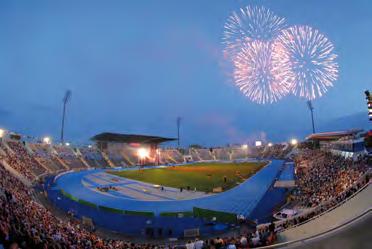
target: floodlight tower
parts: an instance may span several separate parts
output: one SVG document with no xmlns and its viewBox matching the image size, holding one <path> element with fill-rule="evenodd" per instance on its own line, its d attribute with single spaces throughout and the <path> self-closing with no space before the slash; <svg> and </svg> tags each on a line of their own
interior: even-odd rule
<svg viewBox="0 0 372 249">
<path fill-rule="evenodd" d="M 177 127 L 177 142 L 179 148 L 180 146 L 180 130 L 181 122 L 182 118 L 181 117 L 177 117 L 176 121 Z"/>
<path fill-rule="evenodd" d="M 65 122 L 66 108 L 67 103 L 70 101 L 72 93 L 71 90 L 67 90 L 64 96 L 63 101 L 63 111 L 62 115 L 61 132 L 61 143 L 64 144 L 64 126 Z"/>
<path fill-rule="evenodd" d="M 314 120 L 314 116 L 313 114 L 314 108 L 310 99 L 309 101 L 308 99 L 307 104 L 311 114 L 312 126 L 313 135 L 315 132 L 315 127 Z"/>
</svg>

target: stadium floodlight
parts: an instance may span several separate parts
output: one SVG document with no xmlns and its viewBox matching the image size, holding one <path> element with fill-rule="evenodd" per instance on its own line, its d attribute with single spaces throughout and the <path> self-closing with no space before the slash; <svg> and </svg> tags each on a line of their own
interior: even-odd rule
<svg viewBox="0 0 372 249">
<path fill-rule="evenodd" d="M 244 144 L 240 147 L 242 147 L 242 149 L 248 149 L 248 145 L 246 144 Z"/>
<path fill-rule="evenodd" d="M 258 147 L 262 146 L 262 141 L 258 141 L 260 140 L 256 141 L 255 142 L 255 146 Z"/>
<path fill-rule="evenodd" d="M 312 104 L 311 100 L 308 100 L 307 102 L 308 108 L 311 114 L 312 127 L 312 131 L 314 135 L 315 134 L 315 130 L 314 115 L 314 108 Z"/>
<path fill-rule="evenodd" d="M 2 138 L 5 134 L 5 130 L 4 129 L 0 129 L 0 138 Z"/>
<path fill-rule="evenodd" d="M 68 142 L 65 143 L 66 146 L 70 146 L 70 143 Z"/>
<path fill-rule="evenodd" d="M 51 138 L 47 136 L 43 138 L 43 143 L 47 144 L 51 144 Z"/>
<path fill-rule="evenodd" d="M 92 148 L 92 145 L 88 145 L 88 148 Z"/>
<path fill-rule="evenodd" d="M 298 144 L 298 140 L 294 138 L 292 140 L 291 138 L 291 142 L 290 140 L 291 145 L 297 145 Z"/>
<path fill-rule="evenodd" d="M 137 152 L 137 154 L 140 159 L 144 159 L 150 156 L 148 155 L 150 154 L 148 149 L 144 148 L 139 148 Z"/>
<path fill-rule="evenodd" d="M 72 93 L 71 90 L 67 90 L 64 96 L 63 101 L 63 110 L 62 115 L 61 132 L 61 142 L 63 145 L 64 141 L 64 128 L 65 122 L 66 110 L 66 106 L 69 101 L 70 101 Z"/>
<path fill-rule="evenodd" d="M 271 147 L 274 145 L 270 142 L 269 144 L 268 142 L 268 146 Z"/>
</svg>

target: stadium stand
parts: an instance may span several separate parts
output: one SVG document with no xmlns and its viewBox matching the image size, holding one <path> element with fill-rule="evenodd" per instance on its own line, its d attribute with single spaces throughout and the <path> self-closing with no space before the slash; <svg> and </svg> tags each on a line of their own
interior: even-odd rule
<svg viewBox="0 0 372 249">
<path fill-rule="evenodd" d="M 230 153 L 228 149 L 224 148 L 214 148 L 213 151 L 214 154 L 216 159 L 219 160 L 224 160 L 228 161 L 231 160 L 230 155 Z"/>
<path fill-rule="evenodd" d="M 34 158 L 40 163 L 49 168 L 49 172 L 57 172 L 62 171 L 68 169 L 67 167 L 63 166 L 60 162 L 56 160 L 51 151 L 51 146 L 47 144 L 37 143 L 28 143 L 29 146 L 33 153 Z"/>
<path fill-rule="evenodd" d="M 189 150 L 189 154 L 190 154 L 194 161 L 201 161 L 203 160 L 199 154 L 199 150 L 194 148 L 190 148 Z"/>
<path fill-rule="evenodd" d="M 231 148 L 231 159 L 234 160 L 243 159 L 248 157 L 248 153 L 247 149 L 246 149 L 239 147 L 235 147 Z"/>
<path fill-rule="evenodd" d="M 26 177 L 31 180 L 33 180 L 37 177 L 47 172 L 47 170 L 43 167 L 36 161 L 34 157 L 32 157 L 26 149 L 23 144 L 18 141 L 9 141 L 7 142 L 3 141 L 2 145 L 4 150 L 7 154 L 7 161 L 12 167 L 18 171 L 26 171 L 27 173 Z"/>
<path fill-rule="evenodd" d="M 160 150 L 160 155 L 161 155 L 159 159 L 161 164 L 176 164 L 182 162 L 180 158 L 178 157 L 177 150 L 173 149 L 162 149 L 164 150 Z"/>
<path fill-rule="evenodd" d="M 197 153 L 201 159 L 201 160 L 205 161 L 209 161 L 214 159 L 213 157 L 210 149 L 197 149 Z"/>
<path fill-rule="evenodd" d="M 73 150 L 73 149 L 68 146 L 60 145 L 54 145 L 53 147 L 55 150 L 57 154 L 57 157 L 72 169 L 76 169 L 87 168 L 87 166 L 79 157 Z"/>
<path fill-rule="evenodd" d="M 357 217 L 362 214 L 372 206 L 372 199 L 370 198 L 372 195 L 372 185 L 370 184 L 365 187 L 361 189 L 353 194 L 349 193 L 345 201 L 341 201 L 333 208 L 316 216 L 304 223 L 296 225 L 281 232 L 278 237 L 278 242 L 293 241 L 298 240 L 317 235 L 317 234 L 327 232 L 331 228 L 335 228 L 346 223 L 351 221 Z M 364 181 L 359 183 L 363 185 Z"/>
<path fill-rule="evenodd" d="M 105 159 L 101 152 L 96 148 L 89 146 L 91 147 L 86 146 L 88 147 L 81 147 L 77 149 L 81 154 L 84 159 L 90 166 L 90 167 L 97 168 L 108 167 L 110 166 L 108 162 Z"/>
<path fill-rule="evenodd" d="M 104 152 L 108 155 L 107 156 L 113 164 L 114 166 L 119 167 L 127 167 L 128 165 L 127 163 L 121 154 L 121 152 L 117 151 L 109 150 L 111 151 Z"/>
<path fill-rule="evenodd" d="M 125 147 L 121 150 L 121 154 L 124 160 L 126 165 L 129 166 L 133 166 L 138 164 L 138 160 L 137 151 L 136 149 L 128 146 L 123 146 Z"/>
<path fill-rule="evenodd" d="M 167 150 L 170 156 L 178 163 L 182 163 L 184 162 L 184 158 L 180 151 L 176 149 L 170 149 L 168 150 Z"/>
</svg>

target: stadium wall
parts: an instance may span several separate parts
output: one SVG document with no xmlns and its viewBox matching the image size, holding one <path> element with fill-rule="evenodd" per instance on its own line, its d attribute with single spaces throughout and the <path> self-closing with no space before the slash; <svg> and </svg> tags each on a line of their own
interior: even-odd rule
<svg viewBox="0 0 372 249">
<path fill-rule="evenodd" d="M 182 217 L 172 214 L 166 214 L 158 216 L 154 216 L 153 213 L 147 212 L 125 211 L 104 207 L 100 207 L 92 203 L 83 200 L 79 200 L 71 195 L 51 188 L 47 191 L 49 200 L 59 208 L 67 212 L 72 212 L 77 218 L 90 217 L 93 221 L 94 225 L 105 228 L 128 235 L 157 237 L 184 237 L 185 230 L 198 229 L 200 235 L 204 235 L 215 234 L 224 230 L 220 228 L 226 228 L 229 226 L 223 222 L 219 223 L 217 222 L 212 225 L 209 221 L 205 222 L 206 217 L 200 216 L 196 218 L 190 217 L 191 215 L 187 214 Z M 154 230 L 154 235 L 146 234 L 148 230 Z M 162 234 L 159 234 L 159 229 L 161 230 Z"/>
</svg>

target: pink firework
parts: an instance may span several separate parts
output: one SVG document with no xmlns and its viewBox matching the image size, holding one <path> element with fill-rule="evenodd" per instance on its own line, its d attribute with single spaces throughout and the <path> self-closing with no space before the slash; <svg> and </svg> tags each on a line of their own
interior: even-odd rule
<svg viewBox="0 0 372 249">
<path fill-rule="evenodd" d="M 290 92 L 290 84 L 288 72 L 290 72 L 288 65 L 277 64 L 273 63 L 273 59 L 272 56 L 274 47 L 271 42 L 260 41 L 256 40 L 257 41 L 248 42 L 244 43 L 240 51 L 234 59 L 234 78 L 236 86 L 240 89 L 241 92 L 251 100 L 259 104 L 272 103 L 277 101 Z M 287 55 L 284 51 L 278 51 L 277 54 L 281 52 L 283 56 Z M 282 48 L 278 47 L 277 49 L 279 50 Z"/>
</svg>

